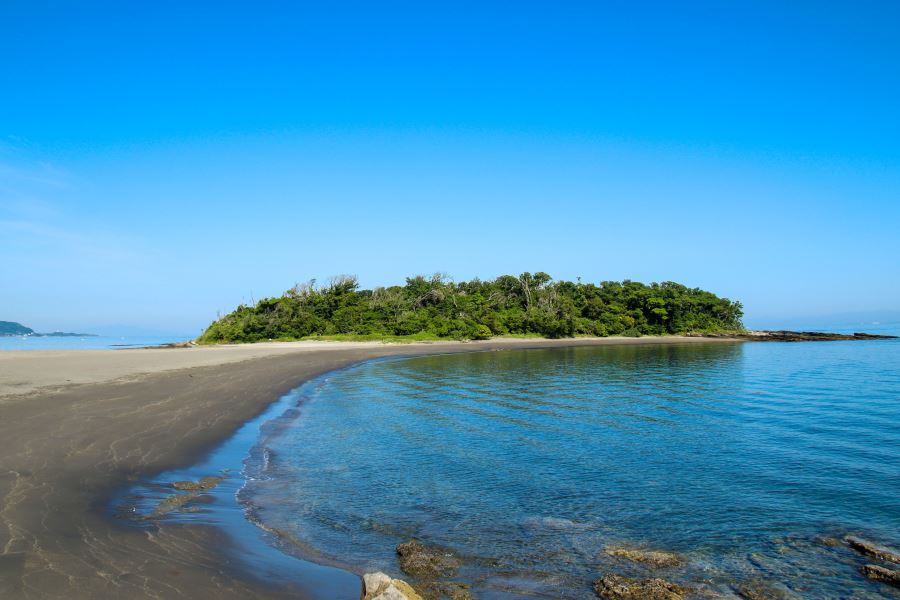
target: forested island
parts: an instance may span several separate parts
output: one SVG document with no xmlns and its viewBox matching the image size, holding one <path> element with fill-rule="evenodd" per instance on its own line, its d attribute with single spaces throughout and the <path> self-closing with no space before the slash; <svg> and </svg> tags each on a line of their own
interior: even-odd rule
<svg viewBox="0 0 900 600">
<path fill-rule="evenodd" d="M 253 306 L 243 305 L 212 323 L 198 339 L 200 343 L 244 342 L 329 337 L 340 339 L 381 339 L 395 337 L 409 339 L 485 339 L 500 335 L 532 335 L 553 338 L 580 336 L 633 336 L 742 331 L 742 304 L 706 291 L 672 282 L 645 284 L 628 280 L 620 282 L 606 281 L 599 284 L 554 280 L 546 272 L 525 273 L 518 276 L 504 275 L 488 281 L 455 282 L 442 275 L 407 277 L 405 285 L 360 290 L 356 276 L 337 276 L 321 287 L 314 280 L 293 287 L 280 297 L 262 299 Z"/>
<path fill-rule="evenodd" d="M 0 336 L 8 336 L 29 335 L 34 334 L 34 330 L 21 324 L 16 322 L 0 321 Z"/>
<path fill-rule="evenodd" d="M 0 336 L 22 336 L 45 337 L 95 337 L 94 334 L 80 333 L 74 333 L 57 331 L 49 333 L 39 333 L 28 327 L 16 322 L 0 321 Z"/>
</svg>

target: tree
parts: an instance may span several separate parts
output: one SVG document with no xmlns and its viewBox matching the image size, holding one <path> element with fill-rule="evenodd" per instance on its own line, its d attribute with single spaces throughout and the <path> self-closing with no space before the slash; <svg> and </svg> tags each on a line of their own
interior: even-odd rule
<svg viewBox="0 0 900 600">
<path fill-rule="evenodd" d="M 742 305 L 703 290 L 672 282 L 645 284 L 632 281 L 591 283 L 555 281 L 546 272 L 524 273 L 517 276 L 504 275 L 488 281 L 476 280 L 455 283 L 444 274 L 406 278 L 405 285 L 360 290 L 356 276 L 342 275 L 331 278 L 323 288 L 317 288 L 315 280 L 293 286 L 282 297 L 262 299 L 253 306 L 240 305 L 231 313 L 215 320 L 200 337 L 201 342 L 247 342 L 280 338 L 292 339 L 315 335 L 421 335 L 479 340 L 495 334 L 538 334 L 548 337 L 580 335 L 663 334 L 742 329 Z"/>
</svg>

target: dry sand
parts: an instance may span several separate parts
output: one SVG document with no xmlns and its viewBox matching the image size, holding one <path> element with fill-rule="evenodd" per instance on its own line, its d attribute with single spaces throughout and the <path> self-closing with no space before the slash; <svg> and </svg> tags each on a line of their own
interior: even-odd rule
<svg viewBox="0 0 900 600">
<path fill-rule="evenodd" d="M 108 508 L 111 497 L 130 482 L 192 464 L 279 397 L 313 376 L 360 361 L 381 356 L 560 346 L 719 342 L 728 341 L 672 337 L 557 340 L 503 340 L 467 343 L 399 344 L 317 342 L 188 348 L 96 351 L 0 351 L 0 598 L 240 598 L 263 597 L 321 598 L 358 597 L 359 578 L 349 573 L 296 561 L 296 571 L 280 581 L 254 575 L 254 571 L 236 563 L 229 549 L 240 543 L 213 526 L 162 523 L 152 529 L 141 529 L 112 517 Z"/>
<path fill-rule="evenodd" d="M 0 397 L 33 392 L 38 389 L 119 380 L 165 371 L 197 367 L 222 365 L 256 358 L 302 352 L 319 352 L 329 350 L 366 348 L 385 344 L 362 342 L 327 342 L 305 341 L 187 347 L 183 348 L 148 348 L 109 350 L 58 350 L 0 351 Z M 441 346 L 443 341 L 428 346 Z"/>
</svg>

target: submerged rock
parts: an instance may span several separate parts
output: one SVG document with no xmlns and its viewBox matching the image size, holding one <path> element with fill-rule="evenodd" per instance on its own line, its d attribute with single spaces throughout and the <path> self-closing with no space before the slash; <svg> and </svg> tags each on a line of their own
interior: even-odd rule
<svg viewBox="0 0 900 600">
<path fill-rule="evenodd" d="M 652 550 L 643 550 L 631 548 L 617 547 L 605 549 L 605 551 L 608 555 L 662 568 L 679 566 L 684 563 L 683 559 L 675 553 Z"/>
<path fill-rule="evenodd" d="M 476 598 L 471 591 L 469 585 L 458 582 L 450 582 L 434 580 L 422 580 L 418 585 L 418 592 L 424 600 L 473 600 Z"/>
<path fill-rule="evenodd" d="M 148 518 L 159 517 L 171 512 L 181 509 L 184 510 L 185 505 L 195 498 L 195 494 L 179 494 L 167 497 L 158 503 L 153 512 Z"/>
<path fill-rule="evenodd" d="M 838 547 L 842 545 L 841 541 L 836 538 L 828 536 L 821 536 L 816 538 L 816 541 L 820 544 L 824 546 L 831 547 Z"/>
<path fill-rule="evenodd" d="M 896 563 L 900 563 L 900 552 L 893 550 L 872 542 L 853 536 L 848 536 L 844 539 L 850 547 L 863 554 L 887 561 Z"/>
<path fill-rule="evenodd" d="M 542 517 L 528 517 L 521 522 L 522 526 L 529 529 L 538 530 L 548 529 L 553 530 L 560 530 L 581 529 L 585 528 L 585 524 L 579 524 L 567 518 L 548 516 Z"/>
<path fill-rule="evenodd" d="M 422 600 L 421 596 L 406 582 L 398 579 L 394 579 L 382 572 L 368 573 L 363 576 L 364 589 L 363 591 L 362 600 Z"/>
<path fill-rule="evenodd" d="M 183 491 L 207 491 L 216 487 L 216 486 L 226 478 L 219 476 L 209 476 L 201 478 L 198 482 L 190 481 L 179 481 L 172 484 L 173 488 Z"/>
<path fill-rule="evenodd" d="M 756 581 L 742 585 L 736 589 L 737 594 L 742 598 L 749 600 L 787 600 L 791 597 L 779 590 L 763 582 Z"/>
<path fill-rule="evenodd" d="M 886 568 L 882 566 L 868 564 L 861 567 L 861 572 L 870 579 L 892 585 L 900 588 L 900 571 Z"/>
<path fill-rule="evenodd" d="M 206 495 L 201 495 L 201 492 L 210 491 L 226 478 L 219 476 L 202 477 L 198 482 L 188 481 L 179 481 L 172 484 L 173 489 L 188 492 L 184 494 L 175 494 L 165 498 L 157 504 L 153 513 L 146 518 L 157 518 L 174 511 L 179 510 L 183 512 L 200 512 L 199 508 L 185 506 L 189 503 L 197 502 L 209 504 L 214 498 Z"/>
<path fill-rule="evenodd" d="M 594 581 L 594 590 L 598 596 L 607 600 L 682 600 L 686 590 L 678 585 L 659 578 L 647 579 L 639 579 L 629 578 L 614 574 L 608 574 Z"/>
<path fill-rule="evenodd" d="M 474 600 L 474 597 L 467 584 L 459 583 L 453 582 L 455 583 L 448 583 L 441 586 L 441 591 L 451 600 Z"/>
<path fill-rule="evenodd" d="M 434 579 L 455 575 L 460 565 L 460 560 L 450 552 L 444 549 L 425 545 L 414 539 L 409 542 L 400 544 L 395 548 L 399 558 L 400 566 L 404 573 L 424 579 Z"/>
</svg>

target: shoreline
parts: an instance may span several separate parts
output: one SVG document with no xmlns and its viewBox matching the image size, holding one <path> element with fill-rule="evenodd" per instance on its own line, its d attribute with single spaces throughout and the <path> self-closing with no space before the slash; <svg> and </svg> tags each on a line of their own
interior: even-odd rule
<svg viewBox="0 0 900 600">
<path fill-rule="evenodd" d="M 161 522 L 150 533 L 117 521 L 107 511 L 111 499 L 126 487 L 164 472 L 195 465 L 285 394 L 316 376 L 366 360 L 380 357 L 516 349 L 639 344 L 742 343 L 730 338 L 671 337 L 636 338 L 510 339 L 488 341 L 399 344 L 331 342 L 286 343 L 275 346 L 212 347 L 197 356 L 197 348 L 91 351 L 29 351 L 4 353 L 0 366 L 0 439 L 5 439 L 0 455 L 0 595 L 11 597 L 322 597 L 292 582 L 286 583 L 255 577 L 237 568 L 227 551 L 235 546 L 224 531 L 212 526 Z M 250 348 L 246 355 L 229 348 Z M 67 382 L 76 371 L 82 379 Z M 159 358 L 161 352 L 175 358 Z"/>
</svg>

